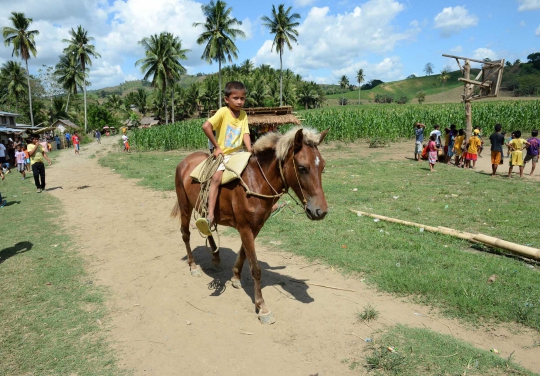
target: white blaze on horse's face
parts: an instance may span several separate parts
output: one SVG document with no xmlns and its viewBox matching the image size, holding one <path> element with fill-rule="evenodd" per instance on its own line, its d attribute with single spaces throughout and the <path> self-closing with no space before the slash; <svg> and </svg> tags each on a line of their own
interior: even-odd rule
<svg viewBox="0 0 540 376">
<path fill-rule="evenodd" d="M 315 161 L 315 166 L 318 167 L 319 167 L 320 161 L 320 159 L 317 155 Z"/>
</svg>

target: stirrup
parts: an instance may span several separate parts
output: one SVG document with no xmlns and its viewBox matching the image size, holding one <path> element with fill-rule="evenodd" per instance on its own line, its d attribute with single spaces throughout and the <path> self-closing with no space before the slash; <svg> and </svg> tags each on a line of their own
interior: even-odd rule
<svg viewBox="0 0 540 376">
<path fill-rule="evenodd" d="M 201 234 L 206 236 L 210 236 L 212 235 L 209 221 L 205 218 L 200 218 L 196 220 L 195 224 L 197 228 Z"/>
</svg>

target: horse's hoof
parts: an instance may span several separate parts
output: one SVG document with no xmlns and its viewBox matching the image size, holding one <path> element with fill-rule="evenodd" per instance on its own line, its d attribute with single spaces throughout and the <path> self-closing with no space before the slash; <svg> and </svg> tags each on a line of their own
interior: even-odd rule
<svg viewBox="0 0 540 376">
<path fill-rule="evenodd" d="M 273 317 L 272 313 L 267 313 L 269 314 L 259 315 L 258 317 L 261 323 L 266 325 L 270 325 L 276 322 L 275 318 Z"/>
<path fill-rule="evenodd" d="M 191 275 L 194 277 L 201 277 L 202 275 L 202 273 L 200 269 L 193 269 L 195 270 L 191 270 Z"/>
<path fill-rule="evenodd" d="M 243 286 L 241 286 L 241 281 L 239 280 L 231 280 L 232 284 L 233 287 L 237 289 L 239 289 Z"/>
</svg>

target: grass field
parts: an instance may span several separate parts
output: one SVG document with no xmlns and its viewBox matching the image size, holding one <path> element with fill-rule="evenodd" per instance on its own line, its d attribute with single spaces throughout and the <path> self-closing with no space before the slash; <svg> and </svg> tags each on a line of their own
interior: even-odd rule
<svg viewBox="0 0 540 376">
<path fill-rule="evenodd" d="M 122 375 L 115 365 L 115 360 L 106 342 L 100 323 L 105 313 L 103 292 L 93 285 L 90 277 L 85 273 L 83 261 L 74 250 L 74 244 L 72 236 L 63 232 L 62 211 L 59 201 L 47 193 L 37 194 L 32 178 L 22 181 L 16 171 L 12 171 L 0 185 L 1 192 L 8 201 L 7 206 L 1 209 L 0 232 L 3 236 L 0 251 L 0 375 Z M 54 159 L 54 153 L 49 153 L 50 157 Z M 61 168 L 53 165 L 49 168 Z"/>
</svg>

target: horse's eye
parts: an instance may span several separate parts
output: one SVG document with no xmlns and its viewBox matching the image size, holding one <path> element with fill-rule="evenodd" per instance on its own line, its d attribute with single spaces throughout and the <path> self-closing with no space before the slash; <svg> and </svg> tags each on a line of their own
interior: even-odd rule
<svg viewBox="0 0 540 376">
<path fill-rule="evenodd" d="M 308 173 L 308 172 L 307 168 L 303 166 L 299 166 L 298 169 L 299 172 L 304 174 L 307 173 Z"/>
</svg>

